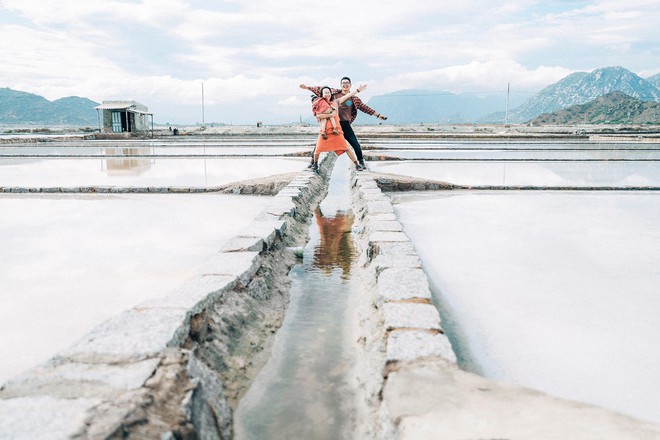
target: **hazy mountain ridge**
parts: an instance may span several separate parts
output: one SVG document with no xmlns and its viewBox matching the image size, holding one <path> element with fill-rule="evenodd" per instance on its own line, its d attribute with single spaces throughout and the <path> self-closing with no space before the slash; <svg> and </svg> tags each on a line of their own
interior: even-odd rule
<svg viewBox="0 0 660 440">
<path fill-rule="evenodd" d="M 366 104 L 388 117 L 387 123 L 397 124 L 412 123 L 469 123 L 474 122 L 489 114 L 499 112 L 503 115 L 506 108 L 506 92 L 488 93 L 455 93 L 446 91 L 415 89 L 408 89 L 382 95 L 373 96 Z M 378 121 L 370 121 L 362 116 L 359 123 L 369 123 Z M 521 98 L 517 97 L 512 105 L 518 105 L 523 102 Z"/>
<path fill-rule="evenodd" d="M 586 103 L 614 91 L 619 91 L 639 100 L 660 102 L 660 90 L 650 81 L 644 79 L 622 67 L 607 67 L 588 72 L 576 72 L 553 84 L 543 89 L 537 94 L 522 105 L 511 111 L 509 115 L 509 121 L 516 123 L 523 123 L 545 113 L 551 113 L 572 106 Z"/>
<path fill-rule="evenodd" d="M 614 91 L 584 104 L 579 104 L 551 113 L 543 114 L 533 119 L 529 124 L 536 125 L 550 124 L 557 125 L 594 124 L 640 124 L 657 123 L 660 112 L 660 103 L 649 101 L 643 101 L 632 97 L 620 91 Z"/>
<path fill-rule="evenodd" d="M 0 88 L 0 123 L 9 124 L 33 124 L 56 125 L 98 125 L 98 117 L 94 107 L 100 104 L 86 98 L 73 96 L 50 101 L 41 96 L 26 92 L 18 91 L 7 88 Z"/>
<path fill-rule="evenodd" d="M 650 83 L 656 87 L 656 88 L 660 89 L 660 73 L 657 74 L 650 77 L 646 78 L 646 81 Z"/>
</svg>

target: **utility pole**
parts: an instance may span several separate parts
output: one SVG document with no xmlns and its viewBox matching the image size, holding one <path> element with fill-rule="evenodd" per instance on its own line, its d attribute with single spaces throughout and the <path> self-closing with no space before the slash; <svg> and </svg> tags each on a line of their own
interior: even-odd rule
<svg viewBox="0 0 660 440">
<path fill-rule="evenodd" d="M 206 124 L 205 123 L 204 104 L 204 84 L 202 81 L 201 85 L 201 89 L 202 105 L 202 125 Z"/>
<path fill-rule="evenodd" d="M 506 100 L 505 119 L 505 126 L 509 125 L 508 124 L 508 119 L 509 103 L 510 87 L 510 83 L 508 83 L 507 86 L 507 96 Z"/>
</svg>

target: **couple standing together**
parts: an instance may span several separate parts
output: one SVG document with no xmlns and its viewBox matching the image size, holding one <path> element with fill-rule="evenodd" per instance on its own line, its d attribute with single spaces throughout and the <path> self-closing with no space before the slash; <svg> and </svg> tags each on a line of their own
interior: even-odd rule
<svg viewBox="0 0 660 440">
<path fill-rule="evenodd" d="M 366 169 L 360 145 L 350 124 L 356 119 L 358 110 L 370 115 L 374 115 L 384 121 L 387 117 L 377 112 L 365 104 L 355 95 L 365 89 L 366 85 L 359 86 L 355 91 L 351 92 L 351 79 L 345 76 L 341 81 L 341 89 L 332 89 L 327 86 L 308 86 L 300 83 L 300 88 L 308 90 L 328 102 L 332 107 L 334 111 L 315 114 L 320 119 L 325 132 L 319 136 L 310 167 L 317 171 L 318 167 L 318 159 L 321 152 L 334 151 L 338 154 L 346 152 L 355 164 L 358 170 Z M 334 118 L 335 124 L 327 123 L 330 118 Z M 346 141 L 353 147 L 355 153 L 347 146 Z M 338 127 L 335 121 L 339 121 Z M 339 135 L 333 134 L 338 132 Z"/>
</svg>

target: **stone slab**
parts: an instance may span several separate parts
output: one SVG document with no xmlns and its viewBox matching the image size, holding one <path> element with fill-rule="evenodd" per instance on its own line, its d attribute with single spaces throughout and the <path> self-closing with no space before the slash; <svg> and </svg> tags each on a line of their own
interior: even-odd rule
<svg viewBox="0 0 660 440">
<path fill-rule="evenodd" d="M 363 202 L 386 202 L 390 203 L 390 199 L 381 192 L 372 192 L 370 193 L 364 192 L 361 194 L 361 198 Z"/>
<path fill-rule="evenodd" d="M 396 330 L 389 333 L 387 343 L 386 362 L 402 362 L 411 361 L 422 358 L 437 356 L 454 363 L 456 362 L 456 358 L 449 341 L 445 335 L 440 333 L 434 333 L 421 330 Z"/>
<path fill-rule="evenodd" d="M 371 215 L 383 213 L 389 213 L 393 212 L 393 208 L 389 200 L 384 200 L 382 201 L 374 201 L 365 203 L 365 207 L 368 213 Z"/>
<path fill-rule="evenodd" d="M 8 399 L 0 399 L 0 434 L 2 438 L 16 440 L 42 440 L 65 439 L 70 438 L 84 427 L 87 411 L 102 402 L 96 399 L 62 399 L 45 396 Z"/>
<path fill-rule="evenodd" d="M 411 329 L 415 328 L 420 329 L 441 331 L 441 320 L 437 309 L 432 304 L 414 303 L 394 303 L 390 302 L 382 305 L 386 330 L 405 329 Z"/>
<path fill-rule="evenodd" d="M 406 234 L 402 232 L 380 231 L 374 232 L 369 236 L 369 242 L 408 242 L 410 241 Z"/>
<path fill-rule="evenodd" d="M 370 243 L 370 252 L 372 256 L 381 255 L 408 256 L 418 256 L 411 241 L 404 241 L 402 242 L 374 242 Z"/>
<path fill-rule="evenodd" d="M 384 270 L 390 268 L 422 268 L 422 263 L 419 257 L 415 255 L 406 256 L 406 255 L 401 256 L 389 254 L 378 255 L 371 261 L 370 266 L 375 272 L 377 274 L 381 273 Z"/>
<path fill-rule="evenodd" d="M 197 313 L 216 301 L 221 296 L 224 291 L 233 289 L 237 277 L 226 275 L 199 275 L 185 281 L 185 282 L 161 296 L 151 299 L 139 304 L 138 308 L 173 308 L 190 310 L 191 313 Z"/>
<path fill-rule="evenodd" d="M 385 269 L 379 273 L 377 283 L 377 295 L 385 301 L 397 301 L 415 299 L 431 299 L 431 294 L 428 283 L 428 279 L 422 269 L 418 268 L 407 268 L 394 267 Z"/>
<path fill-rule="evenodd" d="M 371 230 L 375 232 L 402 232 L 403 228 L 400 222 L 396 220 L 392 220 L 386 221 L 378 220 L 376 221 L 371 221 L 370 226 Z"/>
<path fill-rule="evenodd" d="M 373 188 L 379 188 L 377 184 L 373 179 L 372 177 L 365 175 L 358 175 L 356 179 L 358 187 L 362 189 Z"/>
<path fill-rule="evenodd" d="M 264 250 L 268 247 L 265 241 L 260 237 L 237 237 L 233 237 L 226 243 L 221 247 L 220 252 L 243 252 L 247 251 L 256 252 L 260 252 Z"/>
<path fill-rule="evenodd" d="M 377 187 L 370 187 L 368 188 L 360 188 L 360 192 L 364 194 L 382 193 L 382 191 Z"/>
<path fill-rule="evenodd" d="M 117 365 L 69 363 L 58 365 L 48 363 L 33 369 L 13 378 L 4 385 L 0 397 L 4 399 L 14 397 L 22 397 L 42 395 L 48 395 L 61 398 L 108 398 L 120 392 L 140 388 L 153 373 L 160 362 L 160 357 L 137 362 Z"/>
<path fill-rule="evenodd" d="M 72 346 L 59 353 L 57 357 L 85 363 L 108 362 L 120 360 L 135 361 L 155 356 L 169 345 L 180 346 L 187 336 L 184 324 L 187 318 L 188 311 L 184 309 L 134 308 L 121 313 L 96 327 Z"/>
<path fill-rule="evenodd" d="M 383 390 L 383 399 L 391 419 L 396 421 L 398 430 L 395 435 L 398 440 L 477 439 L 592 440 L 655 440 L 660 438 L 660 426 L 588 404 L 561 399 L 518 386 L 493 381 L 461 370 L 454 365 L 439 360 L 408 364 L 390 373 Z"/>
<path fill-rule="evenodd" d="M 280 196 L 297 197 L 301 195 L 302 194 L 301 189 L 303 187 L 287 186 L 278 192 L 277 195 Z"/>
<path fill-rule="evenodd" d="M 266 206 L 266 210 L 269 212 L 287 212 L 292 209 L 295 209 L 295 203 L 290 196 L 282 195 L 274 195 L 270 200 Z"/>
<path fill-rule="evenodd" d="M 205 264 L 200 267 L 198 273 L 202 275 L 231 276 L 238 278 L 240 282 L 246 285 L 249 281 L 256 273 L 260 266 L 260 260 L 258 252 L 225 252 L 216 254 L 208 260 Z"/>
<path fill-rule="evenodd" d="M 237 233 L 237 237 L 257 237 L 262 239 L 270 246 L 277 235 L 281 235 L 285 232 L 286 222 L 283 218 L 278 220 L 257 220 L 252 222 L 243 229 Z"/>
</svg>

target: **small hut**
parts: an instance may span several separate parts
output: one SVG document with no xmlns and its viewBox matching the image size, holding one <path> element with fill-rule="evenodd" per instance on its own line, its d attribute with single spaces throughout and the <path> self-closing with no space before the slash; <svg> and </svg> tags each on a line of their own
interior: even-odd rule
<svg viewBox="0 0 660 440">
<path fill-rule="evenodd" d="M 153 130 L 153 114 L 148 112 L 148 108 L 142 104 L 135 101 L 103 101 L 103 103 L 95 108 L 98 115 L 100 132 L 109 133 L 120 133 L 143 132 Z M 151 120 L 151 129 L 149 123 Z"/>
</svg>

